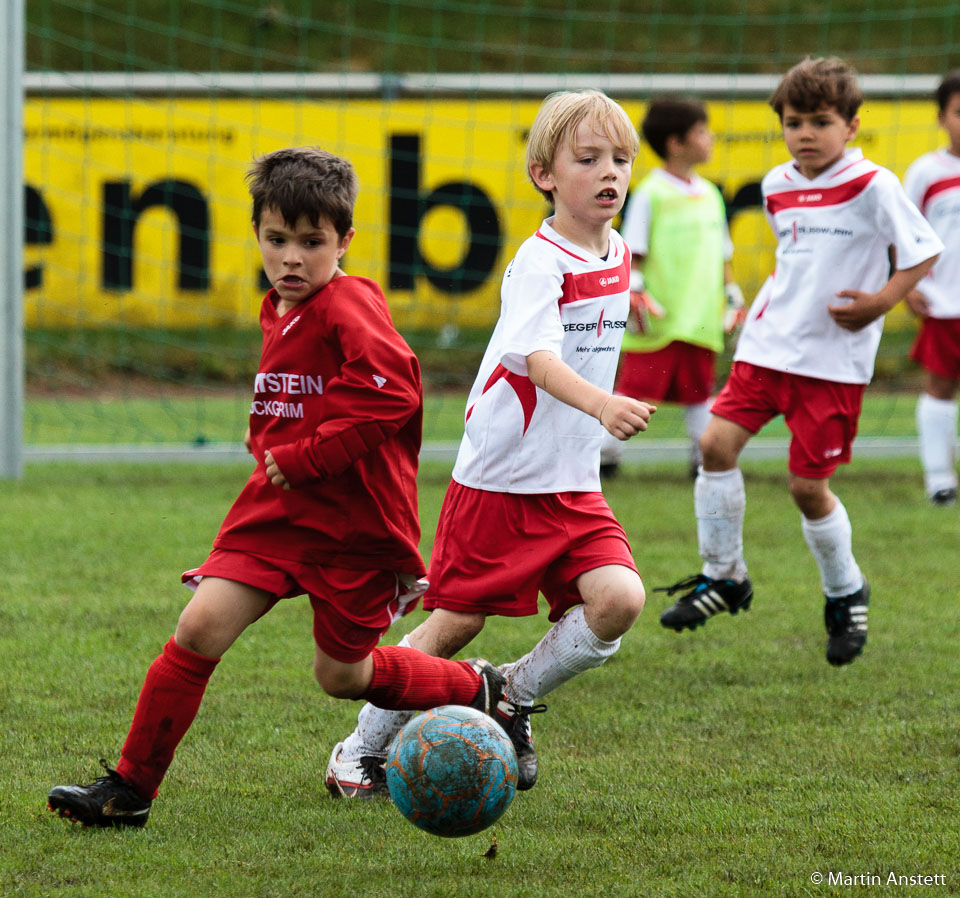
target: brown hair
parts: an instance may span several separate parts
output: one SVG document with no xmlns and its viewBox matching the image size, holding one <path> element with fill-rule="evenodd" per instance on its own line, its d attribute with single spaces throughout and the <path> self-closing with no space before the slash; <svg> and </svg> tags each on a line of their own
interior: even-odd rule
<svg viewBox="0 0 960 898">
<path fill-rule="evenodd" d="M 641 125 L 643 136 L 654 152 L 662 159 L 666 159 L 667 152 L 666 145 L 669 137 L 674 136 L 683 141 L 691 129 L 698 124 L 707 122 L 707 114 L 703 104 L 698 101 L 679 98 L 663 98 L 650 102 Z"/>
<path fill-rule="evenodd" d="M 825 106 L 832 107 L 849 123 L 855 117 L 863 99 L 861 89 L 857 83 L 855 70 L 845 61 L 837 57 L 815 58 L 808 57 L 787 71 L 768 102 L 782 120 L 784 106 L 789 105 L 799 112 L 808 113 L 815 112 Z"/>
<path fill-rule="evenodd" d="M 557 149 L 564 140 L 572 145 L 579 125 L 586 119 L 592 119 L 616 146 L 620 147 L 634 159 L 639 151 L 639 139 L 631 121 L 621 106 L 600 90 L 580 90 L 555 92 L 547 96 L 540 106 L 528 136 L 526 155 L 526 163 L 528 175 L 533 163 L 541 165 L 546 171 L 550 171 Z M 538 191 L 552 202 L 552 191 L 544 191 L 537 187 Z"/>
<path fill-rule="evenodd" d="M 253 203 L 252 216 L 254 225 L 258 227 L 264 209 L 275 209 L 282 215 L 286 224 L 293 228 L 301 216 L 306 216 L 312 226 L 317 227 L 322 219 L 329 220 L 342 240 L 352 226 L 353 210 L 358 191 L 357 176 L 350 162 L 316 147 L 300 147 L 283 149 L 256 158 L 246 176 Z"/>
<path fill-rule="evenodd" d="M 960 69 L 954 69 L 946 74 L 937 89 L 935 95 L 938 105 L 939 111 L 944 112 L 953 94 L 960 93 Z"/>
</svg>

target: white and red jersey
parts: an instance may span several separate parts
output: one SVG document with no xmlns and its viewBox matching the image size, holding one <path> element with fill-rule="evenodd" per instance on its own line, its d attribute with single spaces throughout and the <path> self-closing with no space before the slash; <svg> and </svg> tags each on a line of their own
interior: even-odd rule
<svg viewBox="0 0 960 898">
<path fill-rule="evenodd" d="M 859 331 L 844 330 L 829 316 L 828 307 L 851 301 L 837 297 L 838 292 L 847 289 L 875 293 L 889 280 L 891 247 L 895 252 L 897 269 L 912 268 L 944 249 L 937 235 L 907 197 L 894 173 L 864 158 L 860 149 L 848 149 L 839 161 L 812 180 L 801 175 L 793 161 L 774 167 L 761 182 L 766 214 L 777 239 L 776 266 L 752 304 L 735 352 L 735 359 L 776 370 L 843 383 L 869 383 L 883 326 L 882 317 Z"/>
<path fill-rule="evenodd" d="M 227 515 L 214 544 L 218 548 L 341 568 L 422 574 L 425 569 L 417 548 L 420 536 L 416 479 L 422 427 L 422 397 L 419 361 L 393 326 L 384 296 L 374 280 L 341 275 L 281 317 L 276 313 L 277 293 L 271 289 L 262 303 L 260 319 L 264 340 L 250 414 L 251 449 L 258 465 Z M 264 456 L 268 449 L 292 488 L 287 490 L 274 486 L 265 475 Z"/>
<path fill-rule="evenodd" d="M 909 166 L 904 179 L 904 188 L 907 195 L 918 207 L 945 245 L 945 252 L 917 287 L 929 301 L 931 318 L 960 318 L 960 158 L 944 149 L 922 155 Z"/>
<path fill-rule="evenodd" d="M 584 379 L 612 392 L 629 305 L 630 254 L 618 232 L 611 230 L 607 258 L 598 258 L 556 233 L 549 218 L 525 241 L 505 271 L 501 291 L 501 312 L 468 399 L 464 432 L 452 478 L 464 486 L 485 490 L 527 494 L 599 490 L 599 455 L 603 428 L 595 418 L 555 398 L 534 385 L 527 376 L 526 356 L 538 350 L 551 350 Z"/>
</svg>

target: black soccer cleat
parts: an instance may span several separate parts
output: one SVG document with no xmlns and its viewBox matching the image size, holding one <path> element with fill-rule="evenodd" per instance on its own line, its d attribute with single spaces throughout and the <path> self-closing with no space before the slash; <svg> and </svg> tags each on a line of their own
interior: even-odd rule
<svg viewBox="0 0 960 898">
<path fill-rule="evenodd" d="M 689 590 L 660 615 L 661 625 L 679 632 L 687 628 L 693 630 L 715 614 L 725 611 L 735 615 L 741 610 L 749 610 L 753 595 L 752 584 L 748 577 L 741 582 L 730 580 L 716 580 L 697 573 L 668 587 L 657 588 L 653 591 L 664 591 L 669 595 L 682 590 Z"/>
<path fill-rule="evenodd" d="M 469 706 L 486 714 L 493 717 L 503 694 L 507 677 L 485 659 L 471 659 L 466 662 L 471 665 L 475 672 L 480 676 L 481 682 L 480 686 Z"/>
<path fill-rule="evenodd" d="M 945 488 L 932 493 L 929 498 L 932 505 L 939 506 L 954 506 L 957 502 L 957 497 L 958 493 L 956 488 Z"/>
<path fill-rule="evenodd" d="M 867 619 L 870 591 L 869 583 L 865 579 L 862 587 L 856 592 L 844 597 L 826 597 L 824 616 L 828 638 L 826 655 L 829 664 L 839 666 L 852 662 L 862 651 L 867 639 Z"/>
<path fill-rule="evenodd" d="M 117 771 L 109 767 L 105 760 L 101 759 L 100 764 L 108 774 L 87 785 L 68 785 L 56 786 L 49 791 L 48 808 L 62 817 L 88 826 L 109 827 L 142 827 L 146 824 L 152 803 L 141 798 L 133 786 L 121 777 Z"/>
<path fill-rule="evenodd" d="M 498 705 L 494 719 L 506 732 L 512 743 L 516 752 L 518 765 L 518 778 L 517 789 L 521 791 L 528 790 L 535 785 L 538 775 L 538 760 L 534 747 L 529 715 L 544 712 L 548 709 L 545 704 L 521 706 L 507 700 L 501 700 Z"/>
</svg>

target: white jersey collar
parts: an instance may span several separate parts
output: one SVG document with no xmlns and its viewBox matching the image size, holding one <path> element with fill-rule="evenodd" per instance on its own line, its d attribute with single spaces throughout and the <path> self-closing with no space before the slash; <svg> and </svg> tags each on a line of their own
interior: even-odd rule
<svg viewBox="0 0 960 898">
<path fill-rule="evenodd" d="M 599 263 L 604 261 L 613 262 L 620 258 L 620 251 L 617 243 L 613 237 L 613 229 L 611 228 L 606 258 L 597 256 L 575 243 L 564 237 L 554 230 L 551 224 L 555 216 L 551 216 L 542 222 L 538 230 L 541 236 L 558 246 L 570 255 L 585 260 Z"/>
<path fill-rule="evenodd" d="M 796 161 L 791 167 L 797 177 L 790 180 L 798 180 L 806 184 L 816 184 L 830 180 L 843 171 L 864 159 L 862 148 L 846 148 L 843 154 L 834 165 L 822 172 L 813 179 L 807 179 L 800 173 Z"/>
</svg>

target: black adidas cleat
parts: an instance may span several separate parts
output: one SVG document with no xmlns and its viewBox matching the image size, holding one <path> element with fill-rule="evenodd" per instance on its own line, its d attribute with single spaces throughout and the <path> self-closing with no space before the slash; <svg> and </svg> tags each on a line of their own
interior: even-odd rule
<svg viewBox="0 0 960 898">
<path fill-rule="evenodd" d="M 108 774 L 87 785 L 66 785 L 53 787 L 48 795 L 48 808 L 62 817 L 88 826 L 109 827 L 142 827 L 146 825 L 152 802 L 143 800 L 132 785 L 121 777 L 117 771 L 110 768 L 105 760 L 101 759 L 100 764 Z"/>
<path fill-rule="evenodd" d="M 493 717 L 503 694 L 506 683 L 506 677 L 495 667 L 484 659 L 470 659 L 466 663 L 470 664 L 481 680 L 480 686 L 469 706 L 486 714 Z"/>
<path fill-rule="evenodd" d="M 749 609 L 753 594 L 751 581 L 747 577 L 741 582 L 730 580 L 716 580 L 699 573 L 680 581 L 669 587 L 657 588 L 653 591 L 664 591 L 669 595 L 682 590 L 689 590 L 661 614 L 660 621 L 663 626 L 680 632 L 684 629 L 695 629 L 715 614 L 726 611 L 732 614 Z"/>
<path fill-rule="evenodd" d="M 832 665 L 839 666 L 852 662 L 862 651 L 867 639 L 867 616 L 869 603 L 870 587 L 865 579 L 862 587 L 856 592 L 847 596 L 834 598 L 826 597 L 825 612 L 825 624 L 828 635 L 827 650 L 827 661 Z"/>
<path fill-rule="evenodd" d="M 385 771 L 385 758 L 373 756 L 362 756 L 357 760 L 341 760 L 342 742 L 335 746 L 331 755 L 326 772 L 326 788 L 335 799 L 340 797 L 366 799 L 388 794 Z"/>
<path fill-rule="evenodd" d="M 957 503 L 957 488 L 945 488 L 932 493 L 929 498 L 932 505 L 945 507 L 952 506 Z"/>
<path fill-rule="evenodd" d="M 522 706 L 503 699 L 498 705 L 494 719 L 505 731 L 510 738 L 516 752 L 518 765 L 518 778 L 517 789 L 521 791 L 530 789 L 535 785 L 538 775 L 538 759 L 534 748 L 529 716 L 536 713 L 544 713 L 548 707 L 543 704 L 528 706 Z"/>
</svg>

